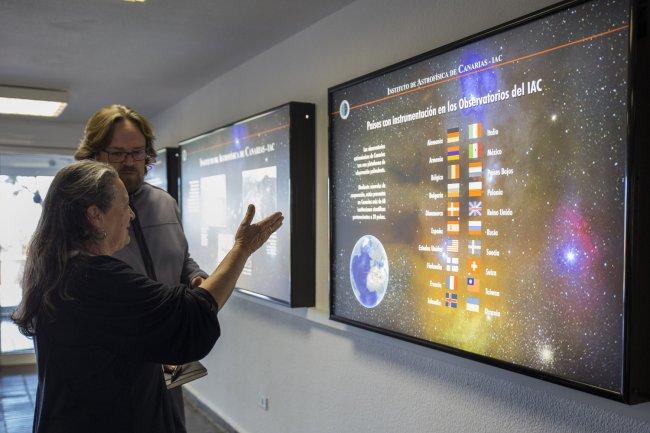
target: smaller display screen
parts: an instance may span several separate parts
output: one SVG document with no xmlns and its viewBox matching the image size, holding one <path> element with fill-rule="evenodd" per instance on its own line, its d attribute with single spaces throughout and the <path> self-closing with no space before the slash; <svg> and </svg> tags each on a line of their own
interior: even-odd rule
<svg viewBox="0 0 650 433">
<path fill-rule="evenodd" d="M 285 218 L 282 228 L 277 232 L 248 260 L 236 286 L 240 289 L 287 303 L 291 301 L 290 234 L 290 190 L 289 129 L 290 117 L 289 104 L 271 111 L 186 141 L 181 143 L 181 163 L 182 183 L 181 188 L 183 223 L 191 254 L 203 269 L 214 269 L 223 259 L 234 244 L 235 234 L 249 203 L 256 206 L 255 222 L 277 211 L 282 212 Z"/>
<path fill-rule="evenodd" d="M 167 170 L 167 153 L 166 149 L 161 149 L 157 151 L 156 162 L 149 168 L 145 177 L 146 182 L 152 185 L 168 191 Z"/>
</svg>

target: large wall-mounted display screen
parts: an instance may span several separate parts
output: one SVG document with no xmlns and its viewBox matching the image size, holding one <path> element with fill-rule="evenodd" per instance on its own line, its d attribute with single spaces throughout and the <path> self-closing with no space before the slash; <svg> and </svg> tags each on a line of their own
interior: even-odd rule
<svg viewBox="0 0 650 433">
<path fill-rule="evenodd" d="M 282 212 L 285 219 L 282 227 L 248 260 L 237 284 L 239 291 L 296 306 L 313 306 L 313 269 L 314 263 L 313 240 L 313 170 L 306 172 L 314 163 L 314 107 L 310 104 L 291 103 L 188 140 L 181 143 L 181 197 L 184 228 L 192 256 L 203 269 L 213 269 L 222 260 L 233 245 L 236 231 L 250 202 L 256 206 L 255 222 L 277 211 Z M 311 209 L 310 214 L 301 216 L 295 213 L 295 207 L 301 207 L 301 213 Z"/>
<path fill-rule="evenodd" d="M 626 245 L 626 164 L 628 142 L 630 3 L 623 0 L 596 1 L 566 5 L 330 89 L 331 277 L 332 318 L 481 359 L 615 394 L 623 393 L 624 349 L 624 288 Z"/>
</svg>

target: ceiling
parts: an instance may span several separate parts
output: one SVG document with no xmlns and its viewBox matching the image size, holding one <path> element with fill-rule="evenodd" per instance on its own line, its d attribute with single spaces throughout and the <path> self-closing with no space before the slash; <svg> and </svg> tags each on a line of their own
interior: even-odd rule
<svg viewBox="0 0 650 433">
<path fill-rule="evenodd" d="M 73 134 L 78 141 L 80 125 L 101 106 L 112 103 L 131 105 L 147 117 L 152 117 L 217 77 L 348 4 L 353 0 L 149 0 L 145 3 L 132 3 L 119 0 L 0 0 L 0 85 L 24 86 L 68 90 L 70 104 L 58 119 L 32 119 L 14 116 L 0 116 L 0 146 L 59 146 Z"/>
</svg>

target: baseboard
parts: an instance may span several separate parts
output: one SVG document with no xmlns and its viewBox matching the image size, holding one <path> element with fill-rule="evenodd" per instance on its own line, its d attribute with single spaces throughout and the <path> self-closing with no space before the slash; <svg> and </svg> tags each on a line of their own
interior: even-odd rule
<svg viewBox="0 0 650 433">
<path fill-rule="evenodd" d="M 5 354 L 0 355 L 0 366 L 6 366 L 25 365 L 36 364 L 35 352 L 31 351 L 27 353 Z"/>
<path fill-rule="evenodd" d="M 219 428 L 228 433 L 240 433 L 234 428 L 218 414 L 208 406 L 204 403 L 186 387 L 183 387 L 183 395 L 186 401 L 208 418 L 211 422 Z"/>
</svg>

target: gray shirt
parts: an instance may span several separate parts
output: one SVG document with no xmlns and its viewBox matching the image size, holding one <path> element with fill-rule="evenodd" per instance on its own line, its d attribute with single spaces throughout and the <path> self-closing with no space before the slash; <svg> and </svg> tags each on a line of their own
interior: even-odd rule
<svg viewBox="0 0 650 433">
<path fill-rule="evenodd" d="M 130 198 L 132 204 L 136 210 L 147 246 L 151 255 L 158 282 L 173 286 L 182 283 L 190 285 L 193 278 L 200 276 L 207 279 L 207 275 L 189 255 L 187 241 L 181 225 L 180 211 L 176 202 L 168 193 L 147 183 L 143 184 Z M 128 264 L 137 272 L 146 275 L 146 269 L 134 234 L 133 227 L 129 229 L 131 241 L 125 248 L 113 254 L 114 257 Z"/>
</svg>

